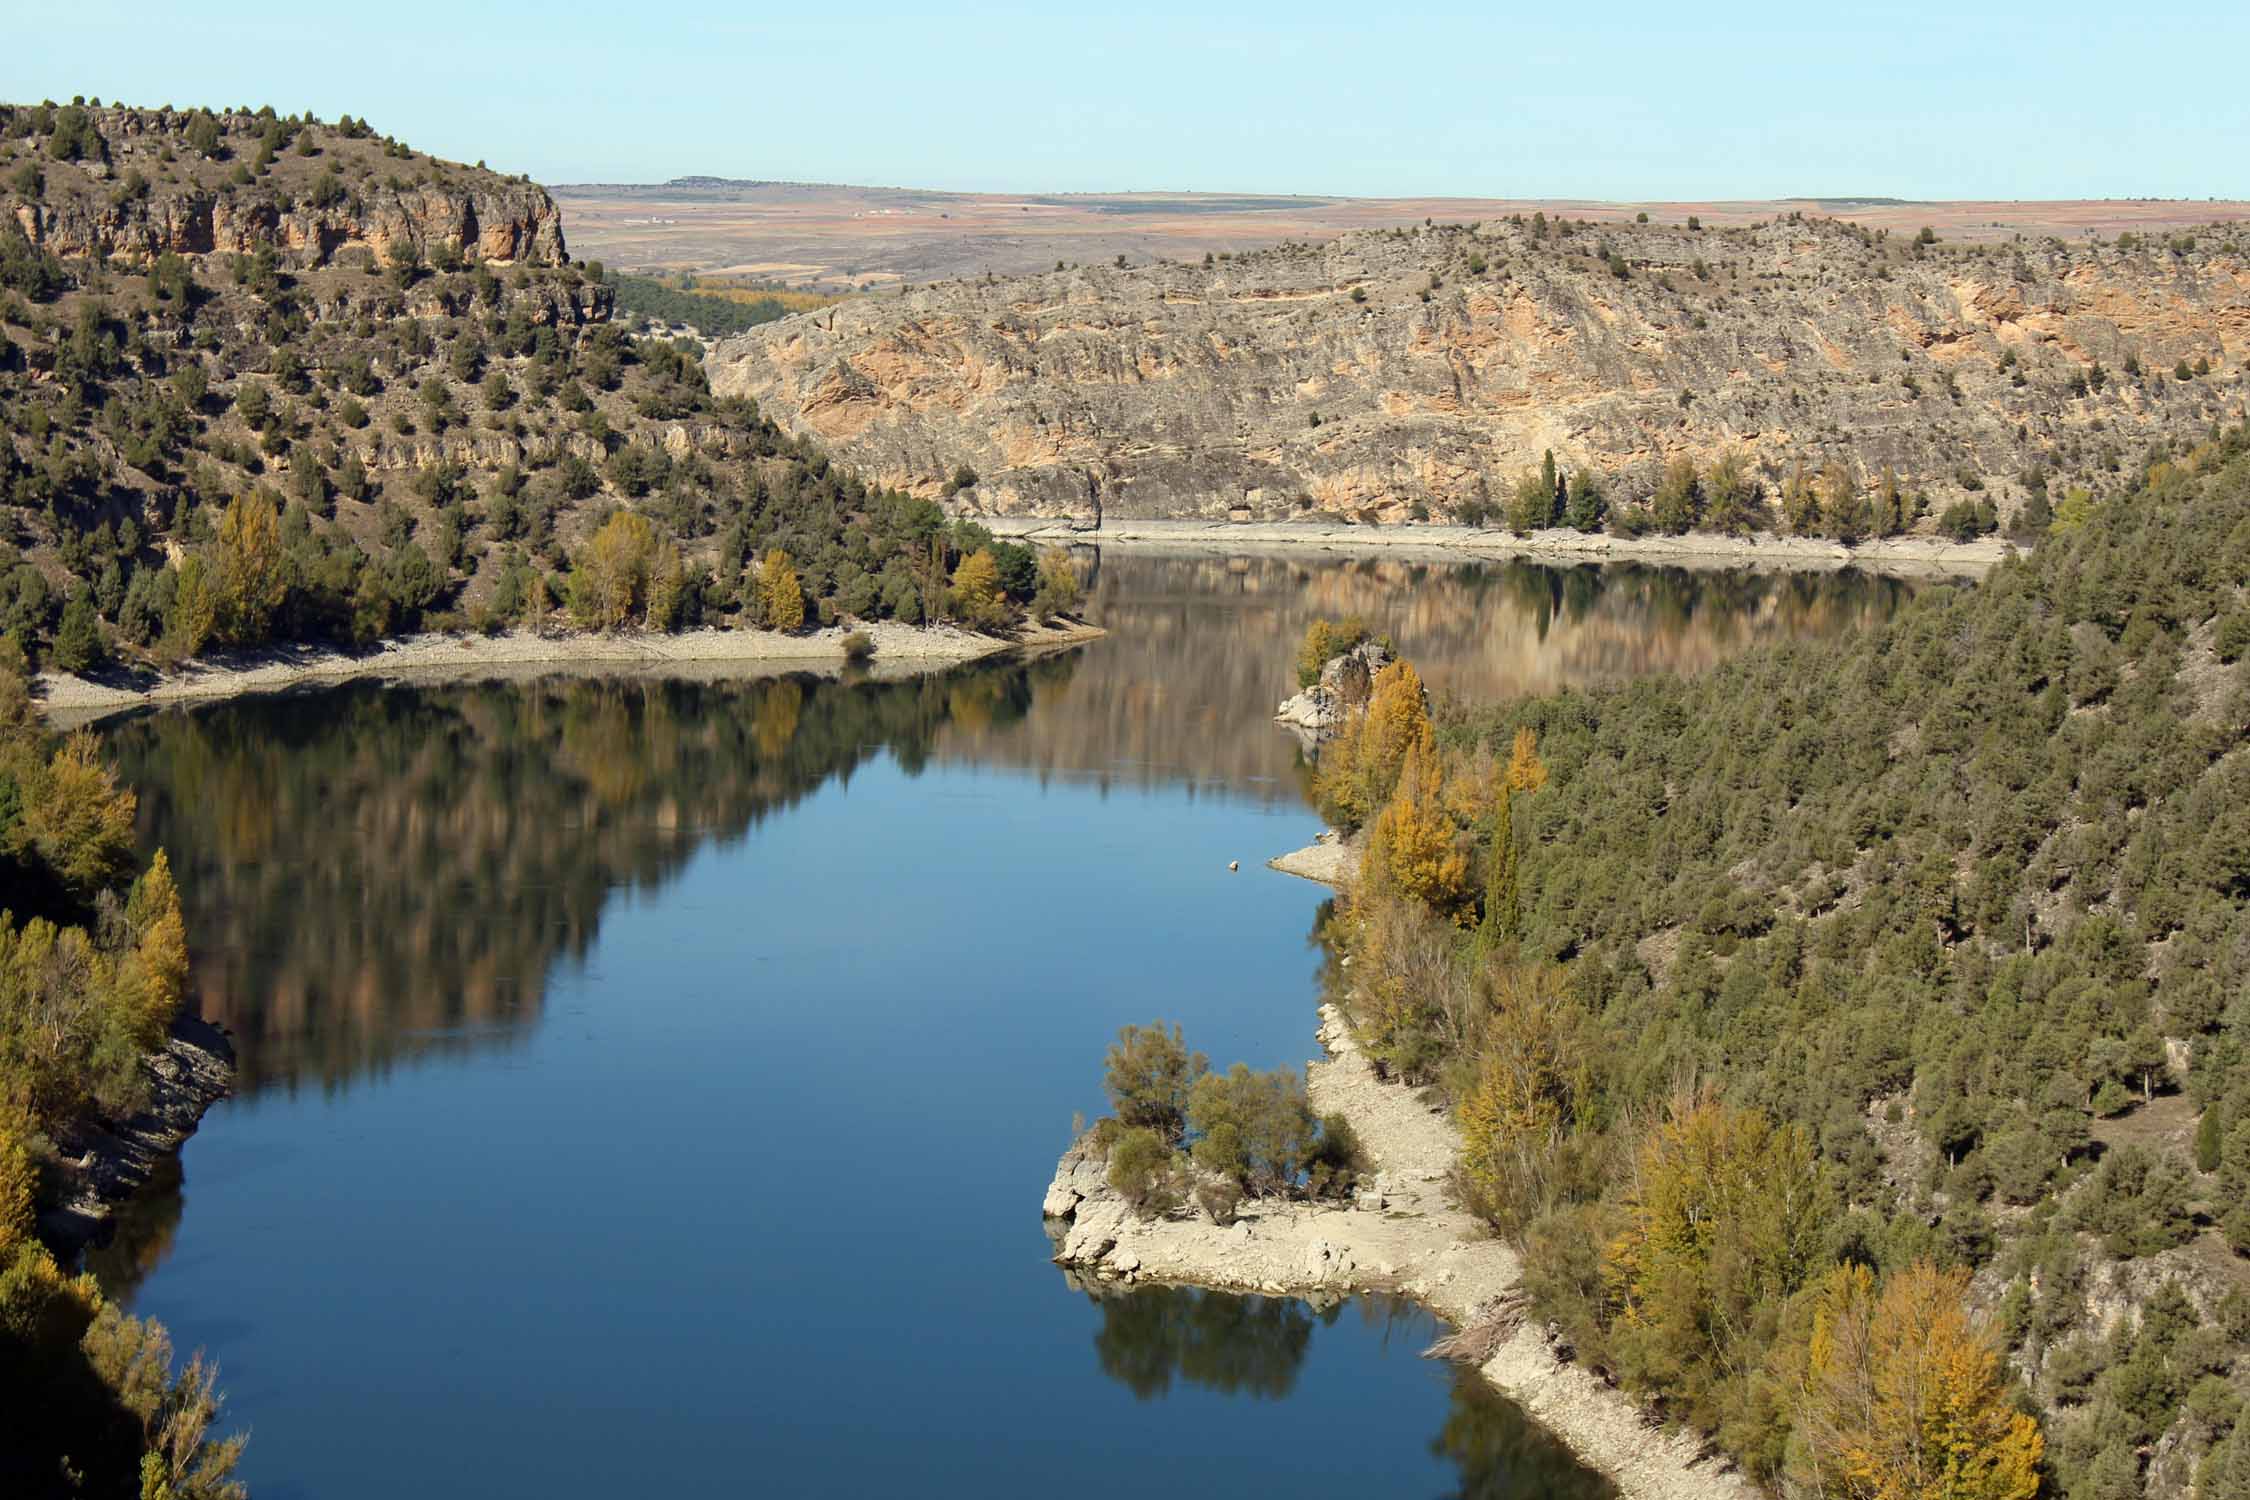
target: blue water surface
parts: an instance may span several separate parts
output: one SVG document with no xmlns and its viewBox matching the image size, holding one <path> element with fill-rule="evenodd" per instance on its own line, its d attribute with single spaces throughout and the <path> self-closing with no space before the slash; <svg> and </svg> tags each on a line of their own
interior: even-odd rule
<svg viewBox="0 0 2250 1500">
<path fill-rule="evenodd" d="M 1054 1268 L 1036 1209 L 1076 1113 L 1098 1114 L 1101 1052 L 1122 1024 L 1168 1018 L 1219 1064 L 1299 1065 L 1312 1053 L 1321 888 L 1263 868 L 1314 834 L 1295 745 L 1269 724 L 1304 617 L 1342 602 L 1373 614 L 1457 690 L 1586 658 L 1699 662 L 1772 630 L 1836 628 L 1889 606 L 1865 583 L 1770 588 L 1461 568 L 1377 576 L 1355 564 L 1110 561 L 1095 596 L 1115 634 L 1066 658 L 915 682 L 551 683 L 355 688 L 140 718 L 105 731 L 143 802 L 143 834 L 182 871 L 203 1006 L 236 1031 L 244 1084 L 187 1146 L 178 1195 L 145 1211 L 98 1263 L 114 1287 L 219 1362 L 257 1496 L 963 1495 L 1596 1495 L 1601 1486 L 1472 1377 L 1418 1356 L 1440 1329 L 1424 1313 L 1377 1300 L 1330 1307 L 1166 1289 L 1094 1295 Z"/>
</svg>

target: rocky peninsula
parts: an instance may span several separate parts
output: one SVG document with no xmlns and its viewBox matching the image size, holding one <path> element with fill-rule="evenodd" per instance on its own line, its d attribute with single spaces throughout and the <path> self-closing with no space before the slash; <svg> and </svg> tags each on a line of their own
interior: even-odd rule
<svg viewBox="0 0 2250 1500">
<path fill-rule="evenodd" d="M 197 1128 L 209 1107 L 233 1091 L 235 1054 L 227 1031 L 212 1023 L 185 1014 L 174 1021 L 164 1047 L 141 1060 L 148 1092 L 143 1107 L 125 1120 L 88 1119 L 72 1126 L 54 1142 L 70 1187 L 61 1201 L 38 1216 L 40 1238 L 66 1258 L 105 1236 L 115 1211 L 147 1184 L 161 1160 L 179 1149 Z"/>
<path fill-rule="evenodd" d="M 1359 1052 L 1339 1011 L 1323 1005 L 1318 1036 L 1328 1055 L 1307 1065 L 1308 1092 L 1315 1110 L 1348 1117 L 1373 1168 L 1350 1205 L 1275 1199 L 1247 1199 L 1224 1226 L 1188 1209 L 1153 1221 L 1139 1218 L 1107 1181 L 1106 1165 L 1088 1133 L 1063 1155 L 1042 1205 L 1057 1263 L 1078 1274 L 1123 1282 L 1179 1283 L 1229 1291 L 1330 1300 L 1349 1294 L 1381 1292 L 1407 1296 L 1454 1324 L 1458 1331 L 1437 1352 L 1475 1362 L 1486 1381 L 1563 1439 L 1583 1461 L 1607 1475 L 1629 1500 L 1753 1500 L 1755 1487 L 1690 1436 L 1654 1425 L 1627 1397 L 1563 1356 L 1546 1330 L 1523 1318 L 1517 1255 L 1453 1202 L 1448 1184 L 1459 1144 L 1451 1120 L 1406 1088 L 1380 1080 Z"/>
</svg>

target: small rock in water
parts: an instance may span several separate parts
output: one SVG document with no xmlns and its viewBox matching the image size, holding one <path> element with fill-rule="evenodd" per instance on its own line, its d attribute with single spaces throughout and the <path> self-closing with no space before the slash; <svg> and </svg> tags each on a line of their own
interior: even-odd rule
<svg viewBox="0 0 2250 1500">
<path fill-rule="evenodd" d="M 1228 866 L 1229 872 L 1239 871 L 1239 861 L 1230 860 Z"/>
</svg>

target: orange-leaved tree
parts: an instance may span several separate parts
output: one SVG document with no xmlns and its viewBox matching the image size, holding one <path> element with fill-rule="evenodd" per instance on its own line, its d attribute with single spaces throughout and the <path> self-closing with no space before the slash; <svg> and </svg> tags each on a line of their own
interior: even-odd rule
<svg viewBox="0 0 2250 1500">
<path fill-rule="evenodd" d="M 1925 1261 L 1894 1272 L 1878 1288 L 1871 1272 L 1859 1265 L 1835 1267 L 1814 1291 L 1809 1337 L 1776 1350 L 1776 1374 L 1796 1406 L 1795 1479 L 1808 1490 L 1844 1500 L 2029 1500 L 2037 1493 L 2044 1440 L 2036 1420 L 2014 1407 L 1993 1334 L 1968 1310 L 1966 1270 L 1940 1270 Z"/>
<path fill-rule="evenodd" d="M 1343 828 L 1362 826 L 1388 803 L 1402 775 L 1409 750 L 1418 745 L 1435 746 L 1422 680 L 1411 664 L 1399 659 L 1376 673 L 1366 709 L 1323 751 L 1318 789 L 1323 810 Z"/>
<path fill-rule="evenodd" d="M 1394 792 L 1375 819 L 1370 835 L 1366 868 L 1369 876 L 1442 915 L 1461 910 L 1469 897 L 1467 854 L 1456 843 L 1456 826 L 1445 808 L 1443 767 L 1432 739 L 1425 736 L 1408 744 Z"/>
</svg>

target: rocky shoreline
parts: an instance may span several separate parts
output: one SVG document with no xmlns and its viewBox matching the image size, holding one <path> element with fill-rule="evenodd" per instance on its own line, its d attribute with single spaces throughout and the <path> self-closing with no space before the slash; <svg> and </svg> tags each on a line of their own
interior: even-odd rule
<svg viewBox="0 0 2250 1500">
<path fill-rule="evenodd" d="M 393 639 L 363 650 L 311 644 L 215 654 L 171 674 L 116 672 L 95 680 L 52 671 L 39 674 L 40 701 L 52 720 L 80 723 L 144 704 L 198 701 L 362 678 L 424 679 L 507 673 L 510 669 L 612 669 L 671 672 L 753 665 L 816 669 L 842 666 L 849 660 L 844 643 L 852 633 L 864 633 L 875 646 L 870 666 L 927 670 L 1014 651 L 1080 643 L 1105 634 L 1098 626 L 1061 620 L 1050 627 L 1028 624 L 1012 638 L 947 627 L 912 627 L 891 622 L 828 628 L 792 635 L 761 631 L 704 629 L 671 634 L 593 634 L 514 631 L 491 636 L 429 634 Z"/>
<path fill-rule="evenodd" d="M 1407 1296 L 1456 1325 L 1440 1352 L 1475 1361 L 1484 1378 L 1615 1483 L 1626 1500 L 1753 1500 L 1758 1491 L 1728 1463 L 1692 1436 L 1654 1424 L 1628 1397 L 1559 1355 L 1548 1332 L 1522 1318 L 1521 1267 L 1515 1254 L 1451 1201 L 1449 1185 L 1457 1143 L 1451 1120 L 1404 1087 L 1380 1081 L 1354 1045 L 1340 1013 L 1323 1006 L 1319 1038 L 1330 1056 L 1307 1064 L 1308 1089 L 1314 1109 L 1349 1117 L 1373 1168 L 1351 1205 L 1252 1198 L 1223 1227 L 1190 1210 L 1154 1221 L 1138 1219 L 1106 1181 L 1106 1167 L 1088 1134 L 1064 1153 L 1042 1205 L 1057 1264 L 1078 1275 L 1122 1283 L 1149 1281 L 1325 1301 L 1356 1293 L 1379 1292 Z"/>
<path fill-rule="evenodd" d="M 149 1085 L 148 1103 L 126 1121 L 88 1121 L 57 1137 L 56 1148 L 74 1182 L 67 1198 L 38 1215 L 38 1233 L 57 1255 L 66 1259 L 105 1237 L 115 1211 L 147 1183 L 161 1161 L 182 1146 L 212 1104 L 232 1092 L 235 1054 L 225 1029 L 198 1018 L 183 1016 L 174 1022 L 165 1046 L 142 1060 Z"/>
<path fill-rule="evenodd" d="M 1687 567 L 1759 566 L 1828 572 L 1853 567 L 1903 576 L 1977 577 L 2018 549 L 2006 540 L 1991 537 L 1964 543 L 1929 537 L 1878 538 L 1850 546 L 1828 540 L 1761 533 L 1742 538 L 1706 533 L 1621 537 L 1557 529 L 1535 531 L 1520 537 L 1504 529 L 1439 524 L 1349 525 L 1326 521 L 1241 523 L 1213 520 L 1103 518 L 1097 527 L 1050 516 L 978 516 L 977 521 L 998 536 L 1052 543 L 1123 543 L 1225 549 L 1274 547 L 1388 551 L 1401 548 L 1486 558 L 1521 558 L 1565 562 L 1618 560 Z"/>
<path fill-rule="evenodd" d="M 1360 1292 L 1409 1296 L 1459 1330 L 1435 1352 L 1476 1363 L 1484 1379 L 1564 1441 L 1582 1461 L 1605 1474 L 1628 1500 L 1753 1500 L 1758 1491 L 1723 1458 L 1688 1434 L 1659 1426 L 1623 1394 L 1559 1352 L 1548 1331 L 1524 1320 L 1519 1258 L 1452 1199 L 1451 1181 L 1459 1140 L 1450 1116 L 1403 1086 L 1383 1081 L 1359 1051 L 1339 1010 L 1323 1004 L 1317 1036 L 1327 1056 L 1307 1063 L 1308 1094 L 1315 1111 L 1348 1117 L 1370 1164 L 1352 1203 L 1251 1198 L 1223 1226 L 1190 1209 L 1157 1220 L 1141 1220 L 1106 1180 L 1106 1162 L 1087 1133 L 1062 1156 L 1041 1207 L 1058 1265 L 1078 1276 L 1121 1283 L 1148 1281 L 1325 1301 Z M 1354 850 L 1332 840 L 1273 860 L 1272 867 L 1333 884 L 1348 877 Z"/>
</svg>

